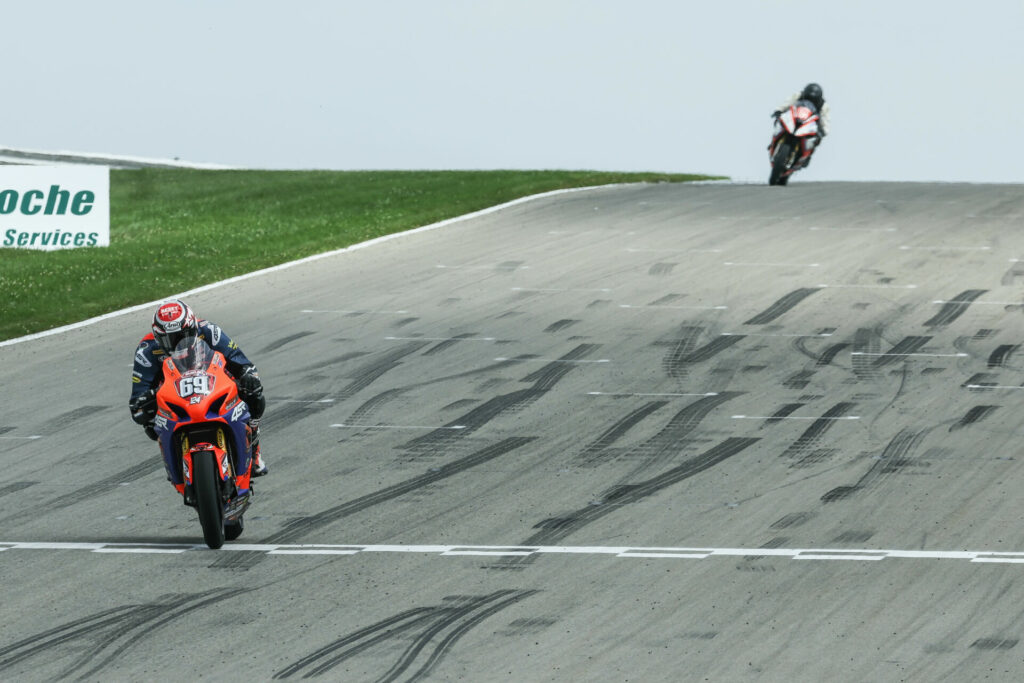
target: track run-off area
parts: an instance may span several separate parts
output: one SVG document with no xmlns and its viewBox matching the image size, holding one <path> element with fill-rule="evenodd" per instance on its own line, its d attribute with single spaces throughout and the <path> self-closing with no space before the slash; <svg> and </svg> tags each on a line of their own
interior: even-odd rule
<svg viewBox="0 0 1024 683">
<path fill-rule="evenodd" d="M 206 289 L 186 299 L 198 313 L 222 326 L 260 368 L 268 398 L 262 441 L 272 474 L 258 481 L 243 536 L 217 552 L 204 548 L 197 518 L 168 484 L 155 446 L 128 417 L 132 355 L 153 314 L 147 308 L 0 348 L 0 572 L 0 680 L 132 680 L 200 677 L 380 681 L 1018 680 L 1024 672 L 1024 458 L 1019 447 L 1024 393 L 1024 187 L 1011 185 L 798 183 L 786 188 L 723 184 L 627 185 L 541 197 L 443 226 Z"/>
</svg>

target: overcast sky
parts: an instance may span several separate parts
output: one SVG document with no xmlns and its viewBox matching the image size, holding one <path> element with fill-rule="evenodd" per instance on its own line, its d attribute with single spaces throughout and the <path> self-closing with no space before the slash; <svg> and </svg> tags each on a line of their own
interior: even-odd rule
<svg viewBox="0 0 1024 683">
<path fill-rule="evenodd" d="M 0 146 L 169 158 L 262 168 L 399 169 L 555 168 L 712 173 L 765 181 L 772 112 L 778 103 L 812 79 L 822 84 L 832 111 L 832 133 L 800 180 L 929 180 L 1024 183 L 1024 0 L 833 2 L 829 1 L 547 0 L 119 1 L 5 2 Z"/>
</svg>

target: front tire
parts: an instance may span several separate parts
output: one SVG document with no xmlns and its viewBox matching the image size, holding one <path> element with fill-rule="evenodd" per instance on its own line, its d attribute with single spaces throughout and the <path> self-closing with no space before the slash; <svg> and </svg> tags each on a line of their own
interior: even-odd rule
<svg viewBox="0 0 1024 683">
<path fill-rule="evenodd" d="M 233 522 L 226 522 L 224 528 L 225 539 L 228 541 L 234 541 L 239 537 L 244 529 L 244 522 L 242 516 Z"/>
<path fill-rule="evenodd" d="M 772 169 L 769 181 L 769 185 L 785 185 L 788 181 L 788 176 L 784 176 L 788 168 L 789 160 L 793 153 L 793 144 L 790 140 L 779 144 L 772 161 Z"/>
<path fill-rule="evenodd" d="M 218 549 L 223 546 L 225 539 L 225 529 L 223 519 L 223 507 L 221 502 L 218 469 L 214 454 L 210 452 L 196 453 L 193 457 L 193 481 L 199 518 L 206 544 L 212 549 Z"/>
</svg>

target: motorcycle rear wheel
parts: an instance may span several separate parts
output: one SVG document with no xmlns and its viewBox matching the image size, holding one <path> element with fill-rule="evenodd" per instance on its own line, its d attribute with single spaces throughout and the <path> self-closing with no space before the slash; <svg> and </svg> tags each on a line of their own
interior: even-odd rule
<svg viewBox="0 0 1024 683">
<path fill-rule="evenodd" d="M 199 518 L 206 544 L 212 549 L 218 549 L 223 546 L 225 539 L 225 529 L 223 519 L 223 508 L 220 498 L 218 469 L 214 454 L 210 452 L 196 453 L 193 457 L 193 481 Z"/>
<path fill-rule="evenodd" d="M 788 163 L 793 151 L 793 147 L 790 141 L 780 143 L 772 160 L 772 169 L 769 181 L 769 185 L 785 185 L 788 181 L 788 176 L 784 177 L 785 172 L 788 170 Z"/>
</svg>

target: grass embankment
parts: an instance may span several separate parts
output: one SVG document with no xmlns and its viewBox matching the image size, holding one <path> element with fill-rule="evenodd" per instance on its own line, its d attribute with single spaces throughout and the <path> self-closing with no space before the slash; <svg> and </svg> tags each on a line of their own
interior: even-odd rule
<svg viewBox="0 0 1024 683">
<path fill-rule="evenodd" d="M 140 303 L 155 300 L 211 282 L 471 212 L 524 196 L 556 189 L 624 182 L 680 182 L 710 178 L 699 175 L 570 171 L 396 171 L 392 172 L 272 171 L 208 171 L 151 169 L 111 172 L 111 247 L 47 252 L 0 248 L 0 340 L 49 329 Z"/>
</svg>

